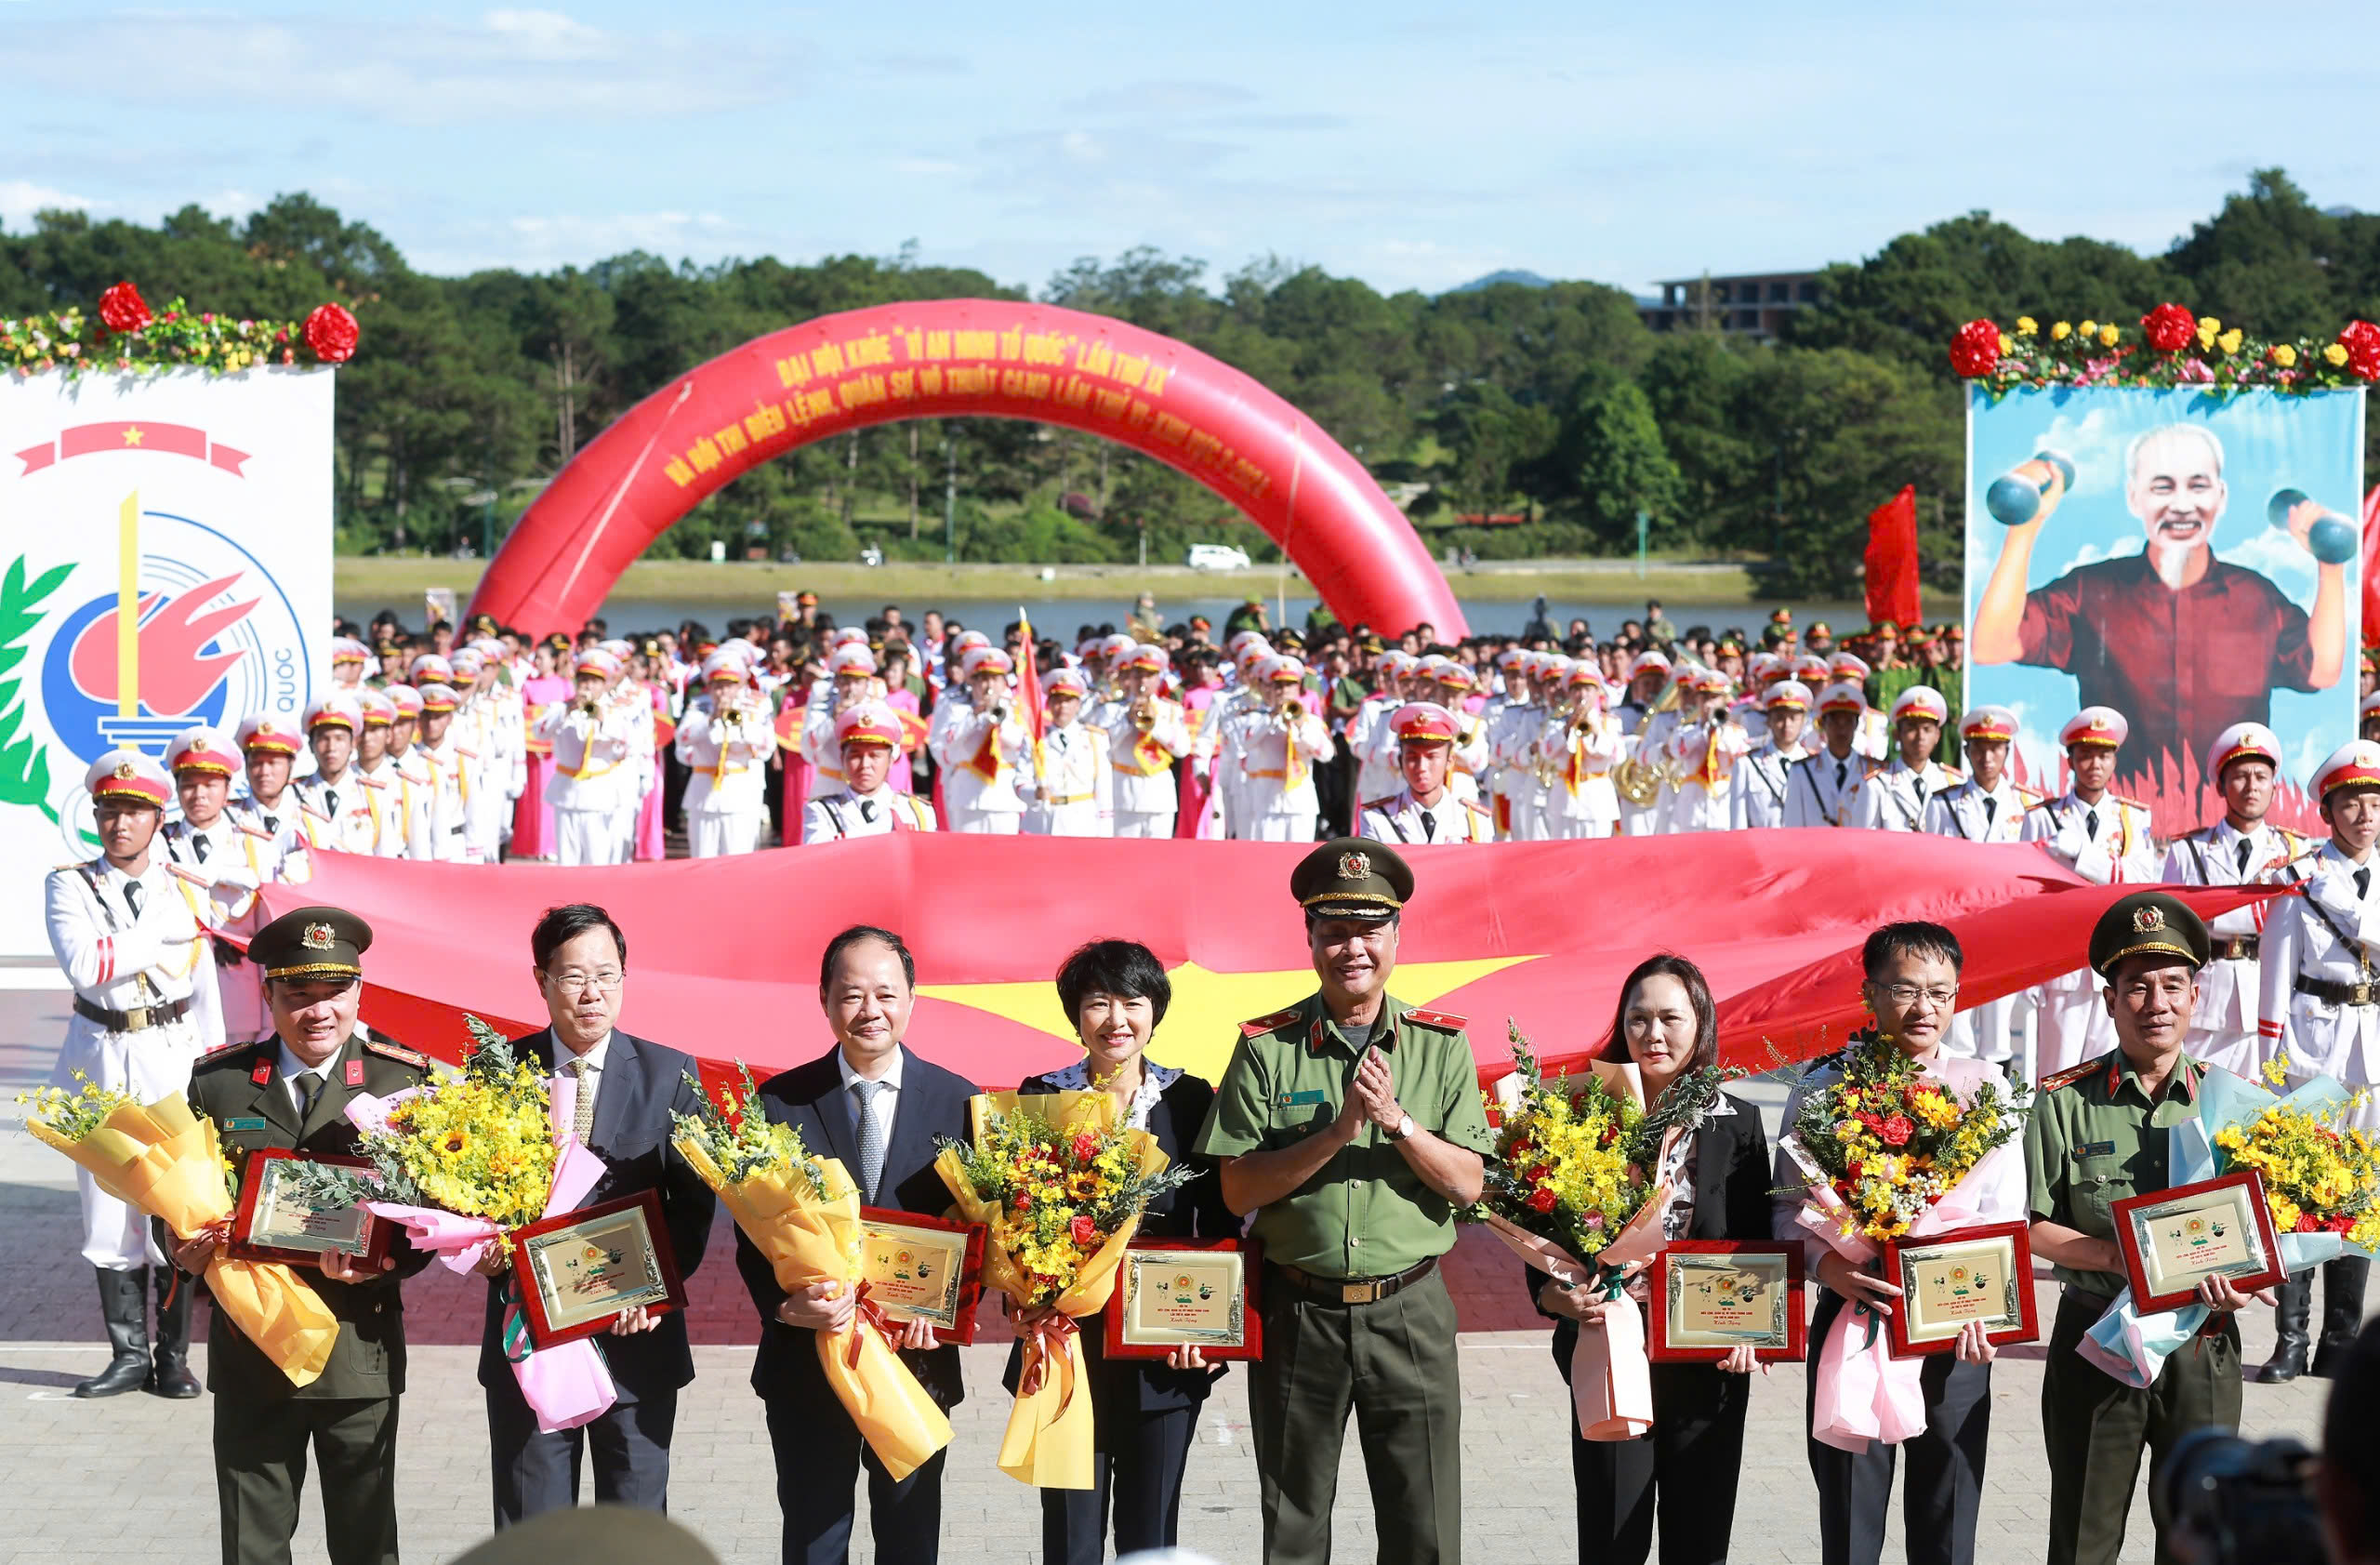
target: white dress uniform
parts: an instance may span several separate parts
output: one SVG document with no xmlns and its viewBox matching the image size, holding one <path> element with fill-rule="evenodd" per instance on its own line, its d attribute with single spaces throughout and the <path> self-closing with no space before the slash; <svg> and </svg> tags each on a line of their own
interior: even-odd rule
<svg viewBox="0 0 2380 1565">
<path fill-rule="evenodd" d="M 424 863 L 435 857 L 436 777 L 425 756 L 416 747 L 403 757 L 384 754 L 376 768 L 356 768 L 356 775 L 367 789 L 376 790 L 388 812 L 401 843 L 400 855 Z"/>
<path fill-rule="evenodd" d="M 1657 775 L 1666 778 L 1670 739 L 1679 724 L 1679 713 L 1673 709 L 1647 712 L 1633 732 L 1630 757 Z M 1633 837 L 1659 834 L 1666 819 L 1670 785 L 1665 779 L 1658 784 L 1651 800 L 1640 805 L 1621 796 L 1618 802 L 1620 829 L 1624 834 Z"/>
<path fill-rule="evenodd" d="M 1119 838 L 1166 838 L 1173 835 L 1180 801 L 1173 763 L 1194 752 L 1193 737 L 1182 704 L 1157 698 L 1151 709 L 1152 725 L 1145 735 L 1138 729 L 1130 702 L 1114 706 L 1104 731 L 1111 777 L 1112 834 Z"/>
<path fill-rule="evenodd" d="M 2260 1027 L 2260 946 L 2264 928 L 2277 903 L 2263 900 L 2209 920 L 2212 958 L 2199 975 L 2200 997 L 2185 1049 L 2192 1057 L 2254 1080 L 2265 1057 Z M 2162 877 L 2167 884 L 2226 885 L 2285 882 L 2302 879 L 2310 869 L 2312 842 L 2295 833 L 2259 821 L 2252 832 L 2241 835 L 2228 818 L 2175 838 L 2166 852 Z"/>
<path fill-rule="evenodd" d="M 1058 837 L 1103 837 L 1110 835 L 1112 799 L 1107 732 L 1078 720 L 1063 727 L 1052 725 L 1044 732 L 1038 774 L 1026 779 L 1033 794 L 1023 818 L 1024 832 Z"/>
<path fill-rule="evenodd" d="M 1451 749 L 1447 782 L 1448 790 L 1468 801 L 1476 802 L 1485 796 L 1481 779 L 1491 770 L 1492 754 L 1484 720 L 1463 710 L 1461 693 L 1453 693 L 1450 708 L 1458 721 L 1461 735 Z"/>
<path fill-rule="evenodd" d="M 1794 766 L 1808 754 L 1798 740 L 1790 749 L 1780 749 L 1772 739 L 1764 739 L 1738 760 L 1732 773 L 1728 792 L 1730 828 L 1737 829 L 1780 827 L 1786 824 L 1786 806 Z"/>
<path fill-rule="evenodd" d="M 310 849 L 345 852 L 372 856 L 401 857 L 404 847 L 403 829 L 388 789 L 370 785 L 351 763 L 336 780 L 318 774 L 293 785 L 290 791 L 298 796 L 300 823 Z"/>
<path fill-rule="evenodd" d="M 867 797 L 855 795 L 846 789 L 826 796 L 809 800 L 804 806 L 801 841 L 807 844 L 886 834 L 897 830 L 934 831 L 936 825 L 931 805 L 924 801 L 887 787 Z"/>
<path fill-rule="evenodd" d="M 1669 772 L 1678 779 L 1666 795 L 1662 828 L 1670 832 L 1727 829 L 1732 821 L 1728 791 L 1736 763 L 1752 748 L 1749 735 L 1722 710 L 1697 723 L 1680 724 L 1673 732 L 1668 742 Z"/>
<path fill-rule="evenodd" d="M 1553 779 L 1548 788 L 1547 834 L 1550 841 L 1608 837 L 1620 817 L 1621 802 L 1610 775 L 1627 742 L 1614 715 L 1597 710 L 1581 724 L 1574 717 L 1547 712 L 1540 731 L 1539 752 Z"/>
<path fill-rule="evenodd" d="M 1964 778 L 1932 794 L 1926 802 L 1922 827 L 1926 833 L 1978 842 L 2011 843 L 2019 842 L 2027 812 L 2039 801 L 2039 796 L 2010 782 L 2004 773 L 1996 787 L 1988 790 L 1973 778 Z M 1963 1009 L 1956 1013 L 1942 1045 L 1949 1053 L 1997 1062 L 2014 1057 L 2018 1046 L 2015 1037 L 2026 994 L 2018 993 Z"/>
<path fill-rule="evenodd" d="M 2043 843 L 2053 855 L 2087 880 L 2098 884 L 2154 882 L 2160 870 L 2147 809 L 2109 793 L 2088 804 L 2070 791 L 2035 805 L 2025 815 L 2020 840 Z M 2116 1041 L 2112 1022 L 2105 1008 L 2101 979 L 2086 967 L 2045 982 L 2035 992 L 2039 1010 L 2035 1081 L 2106 1053 Z"/>
<path fill-rule="evenodd" d="M 1855 824 L 1850 818 L 1868 763 L 1856 749 L 1842 758 L 1822 748 L 1792 766 L 1786 796 L 1783 824 L 1789 827 L 1844 827 Z"/>
<path fill-rule="evenodd" d="M 766 762 L 776 742 L 764 696 L 749 687 L 739 687 L 723 694 L 707 693 L 694 696 L 678 726 L 673 749 L 690 774 L 684 796 L 690 856 L 704 858 L 755 852 L 768 820 Z"/>
<path fill-rule="evenodd" d="M 2323 1074 L 2357 1089 L 2380 1083 L 2380 852 L 2358 865 L 2328 842 L 2303 866 L 2310 872 L 2299 890 L 2272 900 L 2260 950 L 2260 1032 L 2267 1056 L 2281 1058 L 2289 1089 Z M 2345 1121 L 2370 1134 L 2380 1129 L 2380 1115 L 2368 1096 L 2362 1106 L 2349 1111 Z"/>
<path fill-rule="evenodd" d="M 1243 763 L 1246 826 L 1236 833 L 1244 840 L 1274 842 L 1313 842 L 1319 803 L 1312 774 L 1315 765 L 1330 758 L 1335 744 L 1324 721 L 1310 709 L 1302 719 L 1258 709 L 1236 723 Z"/>
<path fill-rule="evenodd" d="M 1537 700 L 1523 701 L 1507 699 L 1488 724 L 1488 741 L 1494 764 L 1495 786 L 1493 810 L 1501 841 L 1546 841 L 1548 829 L 1547 813 L 1550 790 L 1544 780 L 1540 749 L 1548 715 L 1547 709 Z"/>
<path fill-rule="evenodd" d="M 1867 771 L 1844 824 L 1885 831 L 1912 832 L 1922 831 L 1928 802 L 1964 779 L 1963 773 L 1943 766 L 1928 758 L 1922 768 L 1911 769 L 1897 752 L 1886 765 Z"/>
<path fill-rule="evenodd" d="M 1401 845 L 1428 845 L 1437 843 L 1487 843 L 1495 841 L 1491 816 L 1476 802 L 1459 799 L 1447 788 L 1434 805 L 1422 805 L 1407 788 L 1387 799 L 1369 802 L 1362 806 L 1357 825 L 1357 836 Z"/>
<path fill-rule="evenodd" d="M 1387 692 L 1368 696 L 1349 725 L 1348 744 L 1358 763 L 1356 786 L 1358 799 L 1382 797 L 1395 790 L 1400 780 L 1394 743 L 1383 749 L 1379 742 L 1389 717 L 1405 702 L 1395 689 L 1396 676 L 1382 674 Z"/>
<path fill-rule="evenodd" d="M 228 810 L 204 831 L 180 819 L 167 823 L 158 835 L 152 856 L 161 852 L 183 874 L 173 876 L 174 888 L 207 929 L 246 937 L 259 926 L 258 887 L 281 878 L 281 848 L 271 834 L 239 822 Z M 271 1030 L 255 965 L 243 960 L 230 964 L 217 963 L 218 1010 L 226 1041 L 252 1042 Z"/>
<path fill-rule="evenodd" d="M 442 862 L 475 862 L 469 837 L 469 812 L 474 782 L 471 774 L 472 760 L 462 754 L 452 723 L 436 746 L 415 745 L 430 769 L 433 799 L 433 857 Z"/>
<path fill-rule="evenodd" d="M 964 707 L 946 724 L 942 746 L 933 752 L 943 774 L 943 798 L 955 833 L 1015 835 L 1021 829 L 1024 802 L 1017 790 L 1017 768 L 1025 762 L 1026 730 L 1012 703 L 1005 717 Z"/>
<path fill-rule="evenodd" d="M 555 811 L 556 862 L 563 866 L 625 863 L 628 842 L 617 827 L 622 797 L 635 799 L 634 779 L 627 771 L 638 752 L 626 715 L 616 705 L 600 702 L 594 713 L 582 710 L 574 703 L 552 703 L 539 718 L 536 734 L 551 745 L 553 774 L 547 783 L 546 799 Z"/>
</svg>

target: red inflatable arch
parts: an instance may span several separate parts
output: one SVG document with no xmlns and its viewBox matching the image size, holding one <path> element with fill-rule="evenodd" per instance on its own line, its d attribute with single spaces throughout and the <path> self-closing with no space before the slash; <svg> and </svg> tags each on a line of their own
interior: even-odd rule
<svg viewBox="0 0 2380 1565">
<path fill-rule="evenodd" d="M 752 466 L 801 445 L 869 425 L 925 417 L 1007 417 L 1062 425 L 1117 441 L 1189 474 L 1253 520 L 1283 547 L 1340 620 L 1395 633 L 1427 620 L 1449 642 L 1466 632 L 1465 616 L 1417 535 L 1362 466 L 1311 420 L 1248 376 L 1186 345 L 1109 318 L 1032 303 L 959 299 L 880 306 L 818 318 L 756 339 L 702 365 L 643 400 L 570 460 L 528 509 L 490 564 L 469 606 L 534 633 L 575 630 L 594 613 L 628 564 L 695 504 Z"/>
</svg>

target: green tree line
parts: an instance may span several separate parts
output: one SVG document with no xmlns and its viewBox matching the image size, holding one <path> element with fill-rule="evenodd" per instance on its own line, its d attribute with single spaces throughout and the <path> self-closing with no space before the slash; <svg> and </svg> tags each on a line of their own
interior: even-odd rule
<svg viewBox="0 0 2380 1565">
<path fill-rule="evenodd" d="M 960 296 L 1037 299 L 1106 314 L 1183 339 L 1251 374 L 1316 419 L 1386 483 L 1411 485 L 1410 517 L 1435 549 L 1469 548 L 1486 558 L 1632 552 L 1641 511 L 1659 551 L 1765 558 L 1778 591 L 1844 592 L 1856 580 L 1865 513 L 1904 484 L 1915 484 L 1928 573 L 1955 581 L 1962 527 L 1963 393 L 1943 351 L 1956 326 L 1976 315 L 2129 321 L 2167 298 L 2262 335 L 2330 334 L 2352 317 L 2380 318 L 2380 216 L 2323 210 L 2280 170 L 2265 170 L 2160 256 L 2090 238 L 2036 239 L 1977 211 L 1893 240 L 1872 257 L 1826 270 L 1816 306 L 1793 313 L 1781 341 L 1755 345 L 1709 330 L 1649 331 L 1629 292 L 1586 281 L 1385 296 L 1363 282 L 1266 256 L 1218 278 L 1199 260 L 1145 250 L 1075 262 L 1031 294 L 971 270 L 919 265 L 914 244 L 890 258 L 842 256 L 800 266 L 768 258 L 697 266 L 638 252 L 542 274 L 495 269 L 452 278 L 416 272 L 383 234 L 300 192 L 236 220 L 189 206 L 153 226 L 46 211 L 26 232 L 0 232 L 0 317 L 90 302 L 118 279 L 220 312 L 295 318 L 328 298 L 349 302 L 364 326 L 360 356 L 342 371 L 337 408 L 337 529 L 343 551 L 478 550 L 499 538 L 548 476 L 636 401 L 687 369 L 753 337 L 823 313 L 889 302 Z M 850 558 L 869 542 L 894 557 L 940 558 L 948 490 L 960 558 L 1012 561 L 1176 560 L 1190 541 L 1234 542 L 1273 558 L 1271 543 L 1197 484 L 1117 445 L 1061 429 L 1007 420 L 951 418 L 885 426 L 804 447 L 729 484 L 653 546 L 671 556 Z M 1464 525 L 1477 512 L 1526 516 L 1519 525 Z"/>
</svg>

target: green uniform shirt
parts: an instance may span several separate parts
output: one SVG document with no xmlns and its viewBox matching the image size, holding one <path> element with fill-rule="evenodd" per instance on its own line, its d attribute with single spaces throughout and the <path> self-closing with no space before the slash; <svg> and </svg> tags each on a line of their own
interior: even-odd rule
<svg viewBox="0 0 2380 1565">
<path fill-rule="evenodd" d="M 1450 1249 L 1455 1241 L 1452 1205 L 1423 1182 L 1380 1128 L 1368 1124 L 1290 1198 L 1259 1210 L 1251 1232 L 1264 1246 L 1267 1258 L 1329 1280 L 1392 1276 Z M 1224 1071 L 1196 1150 L 1207 1157 L 1228 1157 L 1287 1147 L 1327 1128 L 1337 1118 L 1360 1054 L 1331 1020 L 1319 992 L 1290 1009 L 1245 1025 L 1243 1040 Z M 1461 1019 L 1411 1008 L 1391 997 L 1385 1002 L 1378 1043 L 1392 1072 L 1397 1100 L 1418 1127 L 1485 1156 L 1494 1147 Z"/>
<path fill-rule="evenodd" d="M 2113 1201 L 2169 1187 L 2169 1128 L 2197 1118 L 2196 1094 L 2206 1067 L 2184 1055 L 2152 1101 L 2140 1085 L 2135 1069 L 2119 1048 L 2077 1073 L 2066 1072 L 2046 1081 L 2027 1123 L 2026 1142 L 2031 1220 L 2054 1222 L 2092 1237 L 2114 1240 Z M 2054 1267 L 2058 1281 L 2111 1299 L 2127 1285 L 2123 1275 Z"/>
</svg>

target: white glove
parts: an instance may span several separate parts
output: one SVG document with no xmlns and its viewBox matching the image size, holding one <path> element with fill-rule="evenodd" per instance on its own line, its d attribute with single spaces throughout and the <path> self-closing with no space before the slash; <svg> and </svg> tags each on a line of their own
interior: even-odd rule
<svg viewBox="0 0 2380 1565">
<path fill-rule="evenodd" d="M 219 871 L 211 882 L 211 889 L 218 894 L 228 894 L 235 897 L 246 895 L 257 890 L 260 882 L 257 874 L 244 865 L 231 865 Z"/>
<path fill-rule="evenodd" d="M 2055 854 L 2069 865 L 2077 860 L 2084 851 L 2089 842 L 2079 820 L 2069 821 L 2048 844 Z"/>
</svg>

